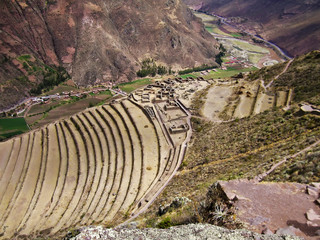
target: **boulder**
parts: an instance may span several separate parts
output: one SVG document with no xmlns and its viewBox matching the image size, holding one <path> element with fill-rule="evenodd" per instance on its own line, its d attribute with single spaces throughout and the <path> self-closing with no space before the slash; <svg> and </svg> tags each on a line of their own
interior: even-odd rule
<svg viewBox="0 0 320 240">
<path fill-rule="evenodd" d="M 262 232 L 263 235 L 273 235 L 274 234 L 269 228 L 265 228 Z"/>
<path fill-rule="evenodd" d="M 307 213 L 306 214 L 307 219 L 310 221 L 320 221 L 320 215 L 317 214 L 313 209 L 309 209 Z"/>
<path fill-rule="evenodd" d="M 319 189 L 316 188 L 311 186 L 307 186 L 306 190 L 308 195 L 312 196 L 317 198 L 319 195 Z"/>
<path fill-rule="evenodd" d="M 320 183 L 316 183 L 314 182 L 310 184 L 312 185 L 310 186 L 317 188 L 320 192 Z"/>
<path fill-rule="evenodd" d="M 292 226 L 288 226 L 290 227 L 283 228 L 279 228 L 276 232 L 276 234 L 281 235 L 286 235 L 295 236 L 302 231 L 299 230 L 301 229 L 298 229 Z"/>
</svg>

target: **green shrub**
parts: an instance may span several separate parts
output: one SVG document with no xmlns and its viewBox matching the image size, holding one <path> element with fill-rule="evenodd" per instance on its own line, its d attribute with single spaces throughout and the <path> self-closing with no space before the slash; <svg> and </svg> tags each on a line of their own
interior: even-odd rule
<svg viewBox="0 0 320 240">
<path fill-rule="evenodd" d="M 173 226 L 172 222 L 170 217 L 168 217 L 164 218 L 160 223 L 158 223 L 157 227 L 163 229 L 169 228 L 169 227 Z"/>
<path fill-rule="evenodd" d="M 137 76 L 140 77 L 152 76 L 153 78 L 156 74 L 163 75 L 164 75 L 168 73 L 168 71 L 171 72 L 171 71 L 170 67 L 168 70 L 165 66 L 159 65 L 158 67 L 157 65 L 153 59 L 149 58 L 148 58 L 142 61 L 142 68 L 137 72 Z"/>
</svg>

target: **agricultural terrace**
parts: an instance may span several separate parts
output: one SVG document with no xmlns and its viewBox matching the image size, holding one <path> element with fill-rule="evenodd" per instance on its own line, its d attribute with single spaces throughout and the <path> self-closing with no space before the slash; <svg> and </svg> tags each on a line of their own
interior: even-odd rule
<svg viewBox="0 0 320 240">
<path fill-rule="evenodd" d="M 89 108 L 84 111 L 63 120 L 56 121 L 41 128 L 0 143 L 0 224 L 7 227 L 1 230 L 1 238 L 11 238 L 18 235 L 36 235 L 41 232 L 48 236 L 63 234 L 70 229 L 93 224 L 114 225 L 137 216 L 149 206 L 170 180 L 179 167 L 185 154 L 187 144 L 191 136 L 190 114 L 182 102 L 177 99 L 187 86 L 202 88 L 208 85 L 208 81 L 184 80 L 179 78 L 174 81 L 170 81 L 148 85 L 143 89 L 139 89 L 126 98 L 115 100 L 110 104 Z M 149 101 L 145 98 L 148 92 L 154 92 Z M 39 109 L 33 109 L 35 114 L 44 110 L 39 105 Z M 194 90 L 187 93 L 193 94 Z"/>
<path fill-rule="evenodd" d="M 143 86 L 147 85 L 151 83 L 151 79 L 149 78 L 143 78 L 145 79 L 140 79 L 130 82 L 122 83 L 116 86 L 117 87 L 121 89 L 123 91 L 127 93 L 129 93 Z"/>
<path fill-rule="evenodd" d="M 233 120 L 239 118 L 249 117 L 249 116 L 258 114 L 267 110 L 270 110 L 276 107 L 284 107 L 289 106 L 292 100 L 292 90 L 288 89 L 279 90 L 271 89 L 265 89 L 261 82 L 261 81 L 248 82 L 244 80 L 232 80 L 234 81 L 222 82 L 216 82 L 208 89 L 198 94 L 199 98 L 197 101 L 204 102 L 203 106 L 198 111 L 200 115 L 212 121 L 217 122 Z"/>
<path fill-rule="evenodd" d="M 102 105 L 109 101 L 113 96 L 109 89 L 98 93 L 90 93 L 84 97 L 79 97 L 73 96 L 69 98 L 65 99 L 64 98 L 58 99 L 52 99 L 48 101 L 50 102 L 36 104 L 29 108 L 25 115 L 26 115 L 26 120 L 30 127 L 34 129 L 41 127 L 45 125 L 63 118 L 65 118 L 91 107 L 96 106 Z"/>
</svg>

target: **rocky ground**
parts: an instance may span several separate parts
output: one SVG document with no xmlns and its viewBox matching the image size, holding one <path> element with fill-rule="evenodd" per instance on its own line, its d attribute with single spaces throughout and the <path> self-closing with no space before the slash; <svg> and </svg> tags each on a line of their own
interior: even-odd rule
<svg viewBox="0 0 320 240">
<path fill-rule="evenodd" d="M 284 234 L 290 234 L 300 236 L 306 239 L 319 239 L 320 233 L 320 213 L 319 202 L 320 184 L 314 183 L 309 185 L 294 183 L 279 183 L 263 182 L 259 183 L 254 181 L 244 180 L 234 180 L 232 181 L 222 181 L 217 183 L 217 188 L 223 191 L 235 210 L 235 214 L 239 220 L 243 223 L 246 228 L 256 232 L 264 232 Z"/>
<path fill-rule="evenodd" d="M 81 240 L 106 239 L 110 240 L 117 239 L 144 240 L 154 239 L 169 240 L 183 240 L 187 239 L 192 240 L 201 240 L 205 239 L 210 240 L 280 240 L 289 240 L 300 239 L 299 237 L 287 235 L 262 235 L 244 230 L 231 230 L 207 224 L 194 224 L 172 227 L 168 229 L 156 229 L 152 228 L 146 229 L 137 229 L 134 224 L 129 226 L 112 229 L 107 229 L 100 227 L 90 227 L 82 229 L 80 234 L 72 239 L 77 240 Z"/>
</svg>

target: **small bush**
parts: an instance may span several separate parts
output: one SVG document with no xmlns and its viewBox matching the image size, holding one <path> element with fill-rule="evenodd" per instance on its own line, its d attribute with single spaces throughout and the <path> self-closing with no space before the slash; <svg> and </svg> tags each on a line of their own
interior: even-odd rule
<svg viewBox="0 0 320 240">
<path fill-rule="evenodd" d="M 163 229 L 169 228 L 169 227 L 173 226 L 172 221 L 171 223 L 171 218 L 169 217 L 164 218 L 160 223 L 158 223 L 157 227 Z"/>
</svg>

